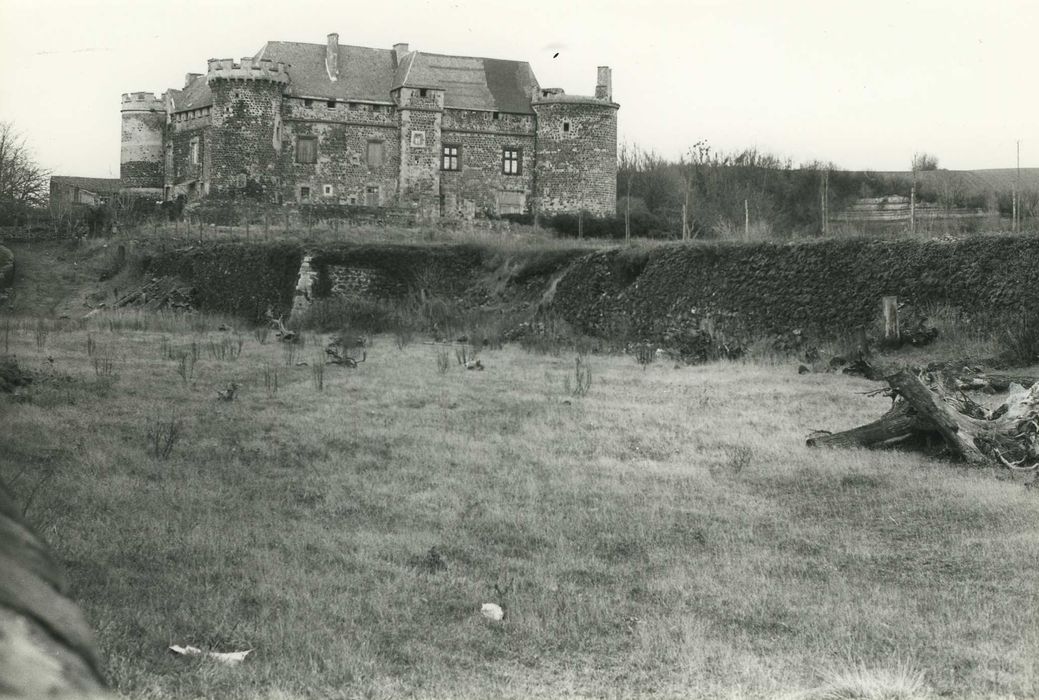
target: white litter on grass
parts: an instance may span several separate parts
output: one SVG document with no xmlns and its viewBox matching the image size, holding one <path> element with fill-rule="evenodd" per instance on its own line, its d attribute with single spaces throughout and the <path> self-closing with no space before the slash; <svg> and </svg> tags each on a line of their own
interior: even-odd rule
<svg viewBox="0 0 1039 700">
<path fill-rule="evenodd" d="M 504 611 L 499 605 L 492 603 L 484 603 L 481 608 L 481 614 L 489 619 L 496 621 L 501 621 L 504 616 Z"/>
<path fill-rule="evenodd" d="M 252 649 L 243 651 L 224 653 L 211 651 L 207 652 L 193 646 L 188 646 L 170 645 L 169 650 L 177 654 L 185 656 L 202 656 L 207 657 L 226 665 L 233 666 L 240 664 L 253 650 Z"/>
</svg>

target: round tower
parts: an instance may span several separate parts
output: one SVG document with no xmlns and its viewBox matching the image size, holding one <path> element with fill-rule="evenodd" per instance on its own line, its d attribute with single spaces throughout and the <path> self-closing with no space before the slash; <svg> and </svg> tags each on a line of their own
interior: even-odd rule
<svg viewBox="0 0 1039 700">
<path fill-rule="evenodd" d="M 165 104 L 161 98 L 149 92 L 135 92 L 122 95 L 121 114 L 121 152 L 120 175 L 122 186 L 128 189 L 161 191 L 163 183 L 163 136 L 166 120 Z"/>
<path fill-rule="evenodd" d="M 609 67 L 599 67 L 595 97 L 567 95 L 559 88 L 540 89 L 531 102 L 537 118 L 537 144 L 535 190 L 538 212 L 547 214 L 584 211 L 597 216 L 614 216 L 616 212 L 617 144 L 617 113 L 620 105 L 612 101 L 611 73 Z"/>
<path fill-rule="evenodd" d="M 279 158 L 281 151 L 281 120 L 282 94 L 289 81 L 286 64 L 263 59 L 242 58 L 239 63 L 229 59 L 212 59 L 208 61 L 207 82 L 213 98 L 210 152 L 206 157 L 206 178 L 211 194 L 237 194 L 272 199 L 278 189 Z"/>
</svg>

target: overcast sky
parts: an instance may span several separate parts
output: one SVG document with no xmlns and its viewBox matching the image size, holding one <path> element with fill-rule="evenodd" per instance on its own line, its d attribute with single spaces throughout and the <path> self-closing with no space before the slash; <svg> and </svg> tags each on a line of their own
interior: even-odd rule
<svg viewBox="0 0 1039 700">
<path fill-rule="evenodd" d="M 950 170 L 1014 166 L 1016 139 L 1021 139 L 1022 166 L 1039 165 L 1039 95 L 1030 72 L 1038 58 L 1033 42 L 1039 19 L 1039 2 L 1010 0 L 873 1 L 813 0 L 728 1 L 498 0 L 269 1 L 181 0 L 0 0 L 0 119 L 15 123 L 44 165 L 58 175 L 119 176 L 120 93 L 181 87 L 186 72 L 205 72 L 206 59 L 252 56 L 267 39 L 323 43 L 328 32 L 339 32 L 341 44 L 390 48 L 395 42 L 408 42 L 413 50 L 529 61 L 542 87 L 561 87 L 573 94 L 593 94 L 597 64 L 613 67 L 614 99 L 620 103 L 620 139 L 676 158 L 701 139 L 723 152 L 752 146 L 800 162 L 823 159 L 849 169 L 904 170 L 915 150 L 931 152 Z"/>
</svg>

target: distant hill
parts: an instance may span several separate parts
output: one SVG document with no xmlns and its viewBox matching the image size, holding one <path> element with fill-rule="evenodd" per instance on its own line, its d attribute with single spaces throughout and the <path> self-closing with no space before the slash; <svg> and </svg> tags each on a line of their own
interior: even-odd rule
<svg viewBox="0 0 1039 700">
<path fill-rule="evenodd" d="M 1013 190 L 1018 171 L 1014 168 L 1000 168 L 998 169 L 962 170 L 944 170 L 922 171 L 918 173 L 918 182 L 924 187 L 935 189 L 947 187 L 953 190 L 968 193 L 1008 193 Z M 1039 168 L 1021 168 L 1020 173 L 1021 192 L 1039 192 Z M 912 175 L 911 171 L 889 171 L 875 173 L 884 176 L 911 179 Z"/>
</svg>

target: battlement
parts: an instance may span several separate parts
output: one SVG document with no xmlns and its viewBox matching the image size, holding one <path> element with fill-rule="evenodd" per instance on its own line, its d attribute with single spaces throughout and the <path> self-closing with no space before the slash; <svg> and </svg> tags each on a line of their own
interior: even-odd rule
<svg viewBox="0 0 1039 700">
<path fill-rule="evenodd" d="M 121 97 L 121 112 L 136 111 L 158 111 L 165 112 L 165 103 L 162 97 L 156 95 L 150 92 L 135 92 L 131 93 L 124 93 Z"/>
<path fill-rule="evenodd" d="M 208 60 L 207 77 L 207 82 L 220 79 L 233 80 L 262 80 L 285 84 L 289 82 L 289 76 L 287 70 L 290 65 L 280 62 L 275 62 L 268 59 L 255 59 L 246 57 L 237 62 L 232 59 L 212 59 Z"/>
</svg>

